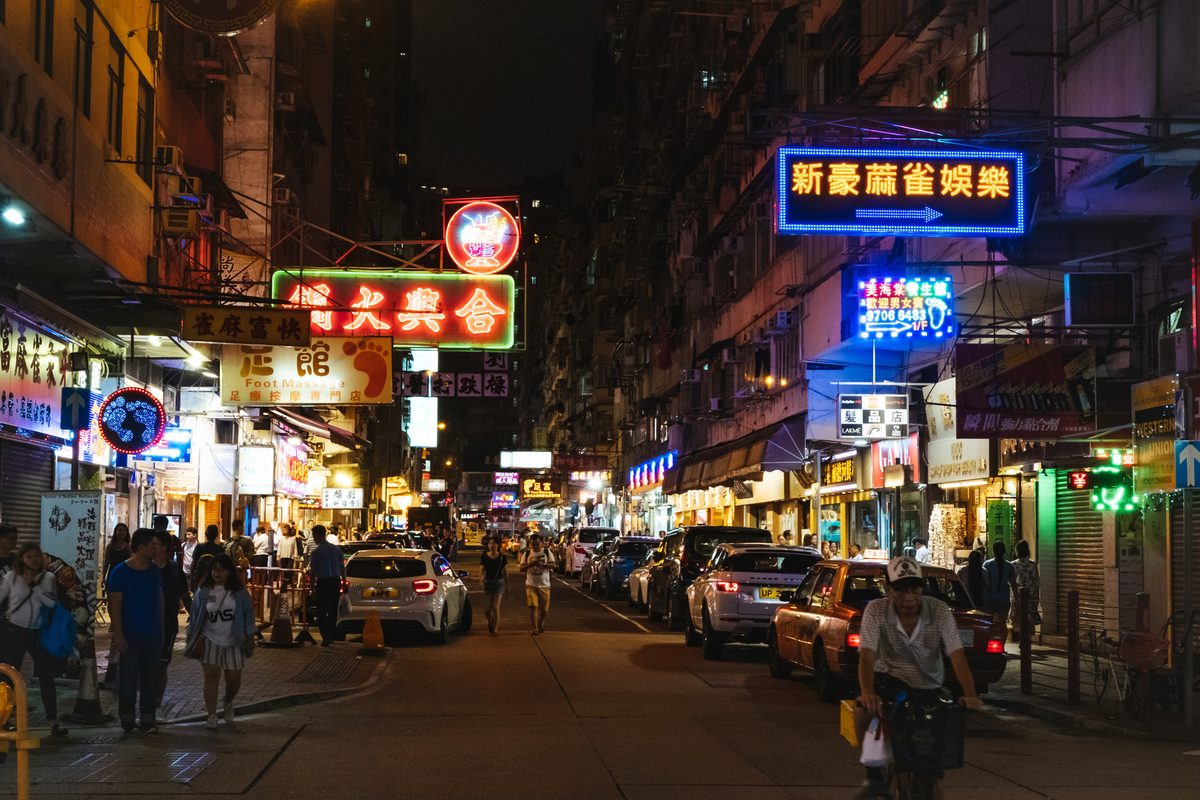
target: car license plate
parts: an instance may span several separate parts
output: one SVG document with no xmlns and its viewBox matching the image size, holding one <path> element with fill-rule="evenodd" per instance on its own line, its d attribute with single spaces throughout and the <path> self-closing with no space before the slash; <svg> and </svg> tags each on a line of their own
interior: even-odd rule
<svg viewBox="0 0 1200 800">
<path fill-rule="evenodd" d="M 971 649 L 974 644 L 974 637 L 975 633 L 974 630 L 968 629 L 959 629 L 960 640 L 962 645 L 965 649 Z"/>
<path fill-rule="evenodd" d="M 363 598 L 388 597 L 396 597 L 397 593 L 396 589 L 389 588 L 385 589 L 367 588 L 363 590 Z"/>
<path fill-rule="evenodd" d="M 773 587 L 761 587 L 758 591 L 758 595 L 760 599 L 778 599 L 782 590 L 784 589 Z"/>
</svg>

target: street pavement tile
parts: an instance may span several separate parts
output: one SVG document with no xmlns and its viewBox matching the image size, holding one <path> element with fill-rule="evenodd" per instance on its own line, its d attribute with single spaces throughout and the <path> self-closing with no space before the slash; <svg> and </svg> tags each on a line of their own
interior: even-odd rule
<svg viewBox="0 0 1200 800">
<path fill-rule="evenodd" d="M 706 800 L 710 798 L 714 800 L 788 800 L 794 796 L 785 787 L 765 786 L 748 786 L 721 784 L 714 784 L 675 786 L 628 784 L 623 784 L 621 788 L 624 796 L 628 800 Z M 843 788 L 837 800 L 845 800 L 846 792 Z"/>
</svg>

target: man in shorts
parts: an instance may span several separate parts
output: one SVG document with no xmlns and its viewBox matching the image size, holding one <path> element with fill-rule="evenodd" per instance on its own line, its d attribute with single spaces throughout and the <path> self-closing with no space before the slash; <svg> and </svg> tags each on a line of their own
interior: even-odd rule
<svg viewBox="0 0 1200 800">
<path fill-rule="evenodd" d="M 532 635 L 538 635 L 544 631 L 544 624 L 550 601 L 550 574 L 555 562 L 554 556 L 542 543 L 540 535 L 532 534 L 529 538 L 529 547 L 522 551 L 519 560 L 519 569 L 526 574 L 526 597 L 530 612 Z"/>
</svg>

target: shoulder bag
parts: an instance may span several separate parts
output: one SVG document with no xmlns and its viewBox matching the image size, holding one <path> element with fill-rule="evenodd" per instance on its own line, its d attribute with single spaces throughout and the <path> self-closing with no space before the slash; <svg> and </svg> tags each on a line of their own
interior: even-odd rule
<svg viewBox="0 0 1200 800">
<path fill-rule="evenodd" d="M 188 657 L 198 660 L 202 660 L 206 647 L 206 637 L 202 634 L 207 621 L 207 591 L 203 603 L 200 604 L 200 631 L 188 653 Z"/>
</svg>

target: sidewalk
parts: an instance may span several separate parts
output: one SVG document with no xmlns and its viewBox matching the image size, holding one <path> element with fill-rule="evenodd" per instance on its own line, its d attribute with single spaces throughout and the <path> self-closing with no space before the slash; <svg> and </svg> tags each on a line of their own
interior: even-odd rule
<svg viewBox="0 0 1200 800">
<path fill-rule="evenodd" d="M 319 701 L 359 690 L 374 680 L 382 670 L 388 658 L 358 656 L 359 643 L 336 643 L 327 649 L 314 644 L 285 648 L 257 647 L 247 663 L 237 701 L 239 714 L 254 713 L 278 707 Z M 183 656 L 184 636 L 182 632 L 177 639 L 166 691 L 157 717 L 164 723 L 190 722 L 205 719 L 202 672 L 199 663 Z M 31 727 L 47 727 L 47 722 L 38 687 L 31 685 L 32 659 L 26 659 L 23 672 L 27 683 Z M 57 682 L 60 716 L 73 711 L 78 691 L 78 681 L 61 679 Z M 109 628 L 97 629 L 96 645 L 98 679 L 104 679 L 110 642 Z M 101 688 L 98 696 L 103 710 L 117 719 L 117 692 Z M 87 729 L 77 724 L 68 726 L 74 736 L 77 729 Z"/>
<path fill-rule="evenodd" d="M 1020 691 L 1020 665 L 1018 644 L 1010 643 L 1005 647 L 1009 662 L 1002 679 L 990 687 L 984 702 L 1026 715 L 1069 727 L 1107 734 L 1162 741 L 1200 742 L 1200 703 L 1196 723 L 1190 727 L 1185 725 L 1182 713 L 1175 708 L 1165 712 L 1156 706 L 1145 720 L 1136 719 L 1118 700 L 1113 686 L 1109 686 L 1101 703 L 1097 704 L 1092 657 L 1085 654 L 1080 659 L 1080 702 L 1067 703 L 1067 663 L 1062 650 L 1044 645 L 1034 644 L 1032 648 L 1032 695 L 1023 695 Z"/>
</svg>

